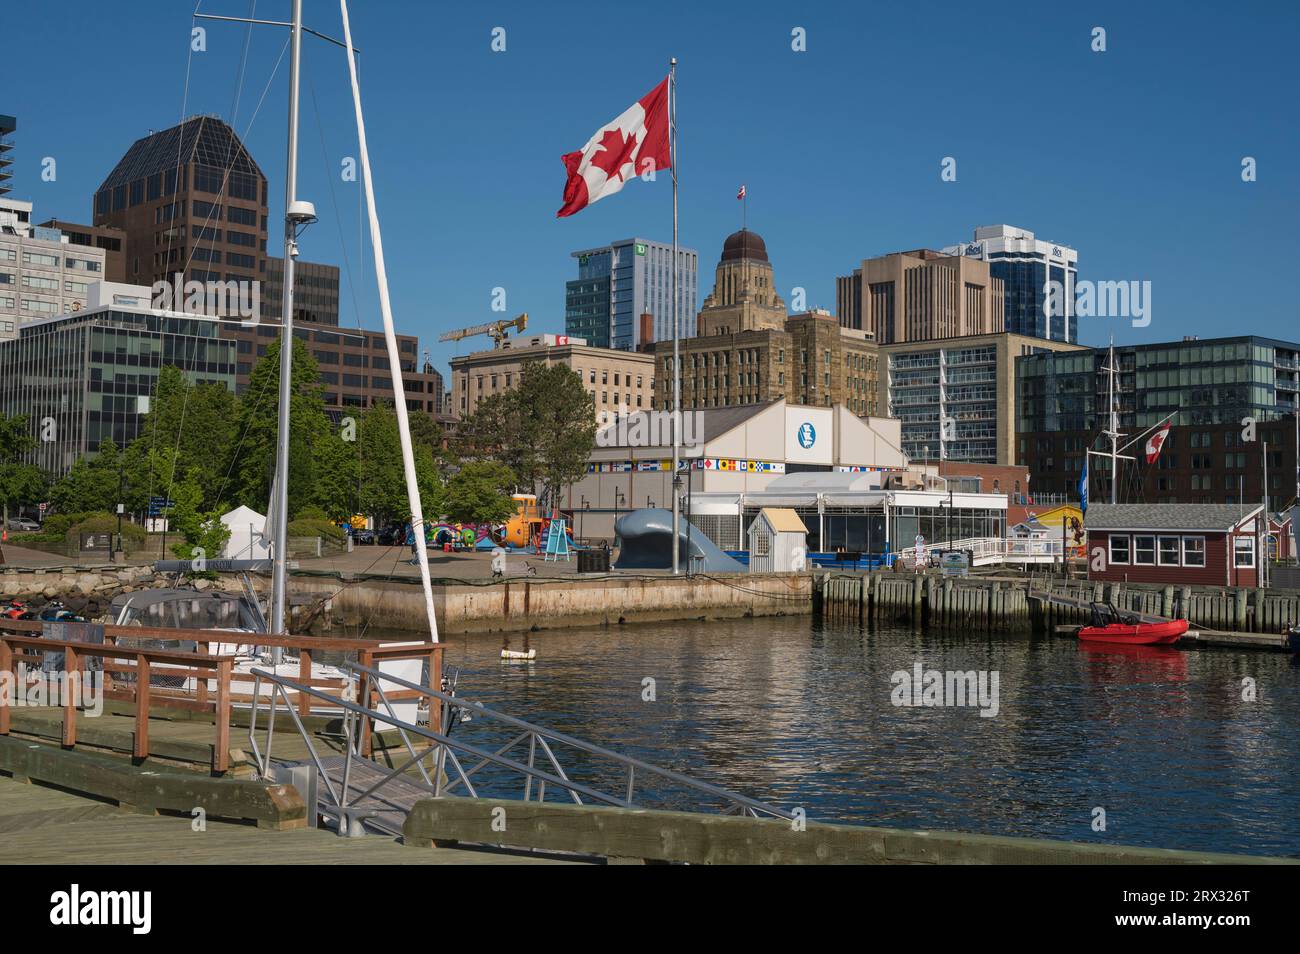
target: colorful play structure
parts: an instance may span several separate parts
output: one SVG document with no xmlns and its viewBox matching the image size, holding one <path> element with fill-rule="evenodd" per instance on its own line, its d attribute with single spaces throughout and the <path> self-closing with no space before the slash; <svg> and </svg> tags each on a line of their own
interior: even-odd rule
<svg viewBox="0 0 1300 954">
<path fill-rule="evenodd" d="M 492 525 L 439 523 L 430 525 L 428 539 L 434 547 L 456 550 L 491 550 L 498 547 L 514 550 L 537 552 L 546 552 L 552 525 L 563 529 L 565 544 L 552 548 L 563 553 L 575 548 L 567 515 L 558 511 L 549 517 L 541 514 L 535 494 L 515 494 L 511 497 L 517 504 L 516 512 L 503 524 Z"/>
</svg>

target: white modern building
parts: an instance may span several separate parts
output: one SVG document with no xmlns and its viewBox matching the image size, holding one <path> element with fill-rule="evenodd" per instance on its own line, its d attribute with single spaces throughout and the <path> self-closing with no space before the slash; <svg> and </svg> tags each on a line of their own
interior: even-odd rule
<svg viewBox="0 0 1300 954">
<path fill-rule="evenodd" d="M 944 247 L 943 254 L 973 257 L 989 263 L 990 276 L 1003 280 L 1005 301 L 1005 331 L 1035 337 L 1074 343 L 1079 339 L 1074 299 L 1077 280 L 1078 254 L 1072 247 L 1038 239 L 1031 231 L 1004 224 L 976 227 L 972 242 Z M 1056 282 L 1063 293 L 1059 297 L 1060 306 L 1049 316 L 1045 288 L 1049 282 Z"/>
<path fill-rule="evenodd" d="M 3 196 L 0 200 L 0 341 L 14 338 L 23 323 L 69 313 L 85 308 L 88 300 L 90 284 L 103 280 L 106 254 L 103 249 L 70 244 L 60 230 L 31 225 L 33 204 Z"/>
</svg>

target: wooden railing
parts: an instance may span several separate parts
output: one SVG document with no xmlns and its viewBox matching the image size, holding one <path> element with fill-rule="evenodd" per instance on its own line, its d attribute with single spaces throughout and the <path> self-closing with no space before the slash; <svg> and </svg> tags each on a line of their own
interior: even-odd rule
<svg viewBox="0 0 1300 954">
<path fill-rule="evenodd" d="M 377 668 L 384 662 L 407 659 L 428 661 L 428 686 L 441 689 L 443 644 L 425 641 L 386 642 L 370 639 L 289 635 L 273 636 L 248 632 L 158 627 L 104 625 L 104 645 L 73 643 L 74 647 L 90 647 L 107 650 L 92 655 L 107 657 L 135 656 L 139 652 L 156 652 L 189 660 L 233 658 L 209 655 L 207 643 L 219 643 L 288 649 L 299 657 L 299 681 L 312 687 L 341 694 L 348 680 L 310 677 L 314 654 L 331 652 L 356 653 L 360 665 Z M 211 687 L 207 678 L 169 668 L 168 675 L 194 675 L 194 691 L 153 686 L 147 694 L 152 705 L 213 712 L 212 692 L 225 693 L 229 705 L 253 705 L 253 677 L 239 677 Z M 29 645 L 38 645 L 46 649 L 64 648 L 58 641 L 39 638 L 45 624 L 41 620 L 0 620 L 0 636 L 6 631 L 32 634 Z M 189 653 L 173 650 L 139 650 L 117 643 L 124 637 L 198 642 L 197 652 Z M 424 698 L 419 692 L 386 687 L 385 694 L 390 702 L 418 701 Z M 312 697 L 299 693 L 294 701 L 300 715 L 311 714 Z M 441 731 L 441 712 L 433 708 L 429 715 L 432 730 Z M 106 665 L 105 672 L 131 672 L 135 670 Z M 136 700 L 133 691 L 122 694 L 105 697 Z M 372 741 L 368 732 L 364 742 L 365 754 L 371 754 Z M 375 700 L 370 698 L 355 700 L 369 708 Z M 224 722 L 229 725 L 229 711 Z"/>
<path fill-rule="evenodd" d="M 149 724 L 150 706 L 156 704 L 213 711 L 215 736 L 212 755 L 212 771 L 223 774 L 229 767 L 231 691 L 231 672 L 235 657 L 62 640 L 0 632 L 0 674 L 7 673 L 16 694 L 23 691 L 17 668 L 22 662 L 40 668 L 46 652 L 64 652 L 63 672 L 55 674 L 67 684 L 83 676 L 82 658 L 104 659 L 102 697 L 133 702 L 136 706 L 132 757 L 143 760 L 150 755 Z M 165 675 L 194 680 L 206 690 L 210 679 L 216 682 L 215 698 L 210 701 L 176 698 L 168 691 L 152 684 L 153 667 L 157 665 Z M 60 692 L 63 713 L 61 743 L 68 748 L 76 746 L 78 701 L 85 702 L 78 692 Z M 11 702 L 8 690 L 0 693 L 0 735 L 7 736 L 11 730 Z M 0 629 L 27 629 L 26 621 L 2 621 Z M 134 680 L 117 678 L 128 673 Z"/>
</svg>

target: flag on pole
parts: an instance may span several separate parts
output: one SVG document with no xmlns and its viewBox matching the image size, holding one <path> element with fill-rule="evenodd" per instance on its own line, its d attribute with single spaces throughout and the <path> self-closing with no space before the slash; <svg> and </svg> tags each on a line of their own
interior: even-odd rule
<svg viewBox="0 0 1300 954">
<path fill-rule="evenodd" d="M 1145 450 L 1146 454 L 1146 461 L 1148 465 L 1154 464 L 1159 455 L 1170 429 L 1170 423 L 1166 422 L 1162 428 L 1157 431 L 1148 439 Z"/>
<path fill-rule="evenodd" d="M 1082 473 L 1078 485 L 1081 512 L 1085 514 L 1088 506 L 1088 476 L 1089 458 L 1085 455 Z"/>
<path fill-rule="evenodd" d="M 581 150 L 565 154 L 562 159 L 568 174 L 562 207 L 557 213 L 557 218 L 571 215 L 604 197 L 617 193 L 633 177 L 673 168 L 669 137 L 669 82 L 666 77 L 661 83 L 608 124 L 598 129 Z"/>
<path fill-rule="evenodd" d="M 743 183 L 739 189 L 737 196 L 737 200 L 743 200 L 746 195 L 746 187 Z"/>
</svg>

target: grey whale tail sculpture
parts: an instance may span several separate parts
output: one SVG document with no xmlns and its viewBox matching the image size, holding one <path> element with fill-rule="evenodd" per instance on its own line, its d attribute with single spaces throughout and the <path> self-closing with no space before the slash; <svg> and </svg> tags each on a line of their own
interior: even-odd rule
<svg viewBox="0 0 1300 954">
<path fill-rule="evenodd" d="M 672 512 L 663 508 L 648 508 L 631 512 L 617 519 L 615 531 L 620 547 L 620 555 L 614 569 L 671 569 Z M 678 536 L 679 560 L 683 571 L 689 567 L 710 572 L 746 572 L 747 568 L 721 550 L 698 529 L 692 525 L 688 536 L 688 522 L 681 517 Z M 691 557 L 700 558 L 690 562 Z"/>
</svg>

